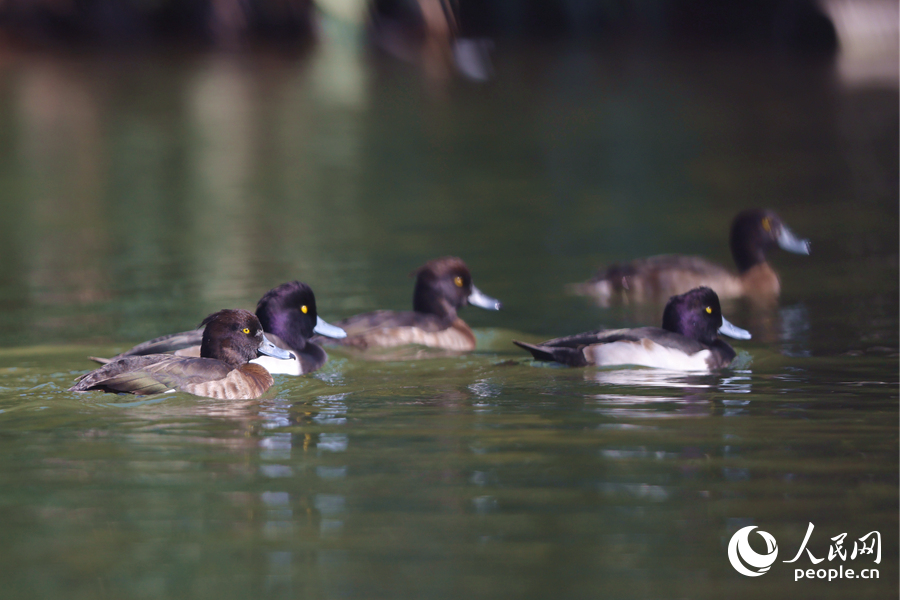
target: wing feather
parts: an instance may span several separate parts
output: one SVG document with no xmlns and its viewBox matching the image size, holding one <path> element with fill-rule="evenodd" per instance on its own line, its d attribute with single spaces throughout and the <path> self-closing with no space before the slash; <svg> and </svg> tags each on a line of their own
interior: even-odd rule
<svg viewBox="0 0 900 600">
<path fill-rule="evenodd" d="M 183 355 L 199 357 L 199 350 L 202 340 L 203 329 L 194 330 L 161 336 L 137 345 L 127 351 L 108 359 L 107 358 L 89 357 L 93 360 L 102 364 L 107 364 L 120 359 L 131 356 L 142 356 L 156 354 L 176 353 Z"/>
<path fill-rule="evenodd" d="M 109 363 L 81 377 L 71 391 L 83 391 L 98 389 L 114 392 L 126 392 L 144 395 L 158 393 L 180 388 L 185 385 L 200 383 L 225 377 L 232 370 L 226 364 L 212 359 L 183 357 L 167 354 L 142 356 L 129 356 Z"/>
</svg>

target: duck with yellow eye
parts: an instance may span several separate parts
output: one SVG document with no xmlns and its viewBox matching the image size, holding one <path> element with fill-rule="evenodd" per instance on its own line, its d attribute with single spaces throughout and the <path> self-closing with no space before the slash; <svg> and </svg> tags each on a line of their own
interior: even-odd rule
<svg viewBox="0 0 900 600">
<path fill-rule="evenodd" d="M 259 397 L 275 382 L 267 369 L 250 361 L 262 354 L 277 360 L 295 359 L 291 352 L 276 347 L 265 335 L 257 317 L 248 311 L 237 309 L 226 309 L 210 315 L 201 323 L 202 333 L 200 357 L 177 356 L 173 354 L 154 354 L 126 356 L 109 362 L 101 367 L 82 376 L 70 391 L 83 392 L 98 390 L 106 392 L 148 395 L 172 391 L 181 391 L 200 396 L 224 399 L 251 399 Z"/>
<path fill-rule="evenodd" d="M 660 255 L 612 265 L 600 270 L 594 278 L 586 282 L 570 286 L 570 290 L 577 294 L 593 296 L 604 306 L 619 302 L 657 302 L 699 286 L 710 287 L 722 300 L 744 297 L 763 303 L 774 301 L 780 295 L 780 280 L 767 261 L 767 253 L 776 247 L 791 253 L 807 255 L 811 252 L 809 240 L 798 239 L 775 212 L 763 209 L 751 209 L 739 213 L 733 221 L 730 234 L 730 248 L 738 270 L 737 274 L 702 257 L 678 255 Z"/>
<path fill-rule="evenodd" d="M 300 375 L 317 370 L 327 361 L 327 354 L 320 346 L 310 340 L 315 334 L 332 337 L 345 337 L 347 332 L 326 322 L 317 315 L 315 295 L 307 284 L 297 281 L 280 284 L 265 294 L 257 303 L 256 314 L 267 336 L 277 347 L 290 351 L 295 358 L 288 360 L 273 360 L 264 356 L 252 360 L 274 374 Z M 103 363 L 127 356 L 166 353 L 173 353 L 180 356 L 200 356 L 201 330 L 194 330 L 164 336 L 142 343 L 111 359 L 94 359 Z"/>
<path fill-rule="evenodd" d="M 718 297 L 711 289 L 702 287 L 670 298 L 664 309 L 662 327 L 646 327 L 627 329 L 593 331 L 550 340 L 537 344 L 514 341 L 516 345 L 530 352 L 536 360 L 562 363 L 571 366 L 617 366 L 634 365 L 681 371 L 709 371 L 727 367 L 734 360 L 736 353 L 729 345 L 717 337 L 717 332 L 738 339 L 750 339 L 750 333 L 735 326 L 723 318 Z"/>
<path fill-rule="evenodd" d="M 412 344 L 455 352 L 469 352 L 476 348 L 476 339 L 470 327 L 458 316 L 457 311 L 468 304 L 489 310 L 498 310 L 502 307 L 499 301 L 484 294 L 473 284 L 471 274 L 465 262 L 455 257 L 444 257 L 430 261 L 413 273 L 416 277 L 412 311 L 382 310 L 356 315 L 334 323 L 347 332 L 347 337 L 326 342 L 364 350 L 371 348 L 391 348 Z"/>
</svg>

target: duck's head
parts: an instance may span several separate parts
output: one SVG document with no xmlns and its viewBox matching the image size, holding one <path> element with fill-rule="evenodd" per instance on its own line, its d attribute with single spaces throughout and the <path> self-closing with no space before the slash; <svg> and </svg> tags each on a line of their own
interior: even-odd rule
<svg viewBox="0 0 900 600">
<path fill-rule="evenodd" d="M 797 238 L 776 213 L 767 209 L 749 209 L 738 214 L 733 221 L 730 234 L 730 245 L 733 256 L 739 270 L 743 272 L 756 265 L 766 261 L 766 252 L 777 246 L 789 252 L 806 255 L 810 254 L 810 241 Z"/>
<path fill-rule="evenodd" d="M 722 315 L 719 299 L 714 291 L 706 287 L 699 287 L 682 294 L 671 297 L 665 306 L 662 325 L 664 329 L 707 344 L 715 342 L 718 332 L 737 339 L 750 339 L 750 333 L 731 324 Z"/>
<path fill-rule="evenodd" d="M 242 309 L 224 309 L 210 315 L 199 325 L 204 328 L 200 353 L 202 357 L 223 361 L 234 369 L 263 354 L 282 359 L 292 359 L 294 355 L 273 345 L 265 336 L 260 321 L 254 314 Z"/>
<path fill-rule="evenodd" d="M 280 285 L 270 290 L 258 301 L 256 314 L 264 330 L 278 336 L 292 348 L 302 349 L 314 333 L 333 338 L 346 338 L 346 332 L 341 328 L 331 325 L 320 318 L 317 313 L 315 296 L 310 286 L 302 282 L 292 281 Z"/>
<path fill-rule="evenodd" d="M 435 314 L 442 317 L 453 318 L 459 308 L 469 304 L 490 310 L 498 310 L 502 307 L 499 301 L 484 294 L 473 284 L 471 274 L 466 264 L 461 259 L 454 257 L 444 257 L 430 261 L 413 273 L 417 277 L 414 291 L 413 308 L 416 312 Z"/>
</svg>

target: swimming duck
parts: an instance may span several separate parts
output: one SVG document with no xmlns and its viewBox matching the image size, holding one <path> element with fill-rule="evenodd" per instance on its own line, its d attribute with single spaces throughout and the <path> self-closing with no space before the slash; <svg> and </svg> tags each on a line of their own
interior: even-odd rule
<svg viewBox="0 0 900 600">
<path fill-rule="evenodd" d="M 272 376 L 264 367 L 249 362 L 261 353 L 279 359 L 294 358 L 290 352 L 276 347 L 266 338 L 259 320 L 254 314 L 242 309 L 225 309 L 210 315 L 200 324 L 203 329 L 200 357 L 187 357 L 170 354 L 154 354 L 124 357 L 113 361 L 81 377 L 69 391 L 83 392 L 91 390 L 146 395 L 178 390 L 200 396 L 223 399 L 251 399 L 259 397 L 274 383 Z"/>
<path fill-rule="evenodd" d="M 636 365 L 682 371 L 710 371 L 728 366 L 737 354 L 727 343 L 717 338 L 717 332 L 738 339 L 750 339 L 750 333 L 733 325 L 723 318 L 718 297 L 710 288 L 701 287 L 671 298 L 664 308 L 662 328 L 651 327 L 611 330 L 599 330 L 550 340 L 535 345 L 514 341 L 516 345 L 530 352 L 536 360 L 557 362 L 571 366 L 601 366 Z"/>
<path fill-rule="evenodd" d="M 467 352 L 475 349 L 476 339 L 470 327 L 457 316 L 457 310 L 469 304 L 490 310 L 498 310 L 502 307 L 499 301 L 484 294 L 473 284 L 470 272 L 464 261 L 455 257 L 442 257 L 429 262 L 414 272 L 416 279 L 413 300 L 413 311 L 380 310 L 353 316 L 334 323 L 348 333 L 346 338 L 327 342 L 362 349 L 379 347 L 388 348 L 411 344 L 415 344 L 457 352 Z"/>
<path fill-rule="evenodd" d="M 251 361 L 264 367 L 272 374 L 300 375 L 318 370 L 327 360 L 327 354 L 320 346 L 310 340 L 315 333 L 334 338 L 346 337 L 346 332 L 324 321 L 317 313 L 315 297 L 311 289 L 307 284 L 297 281 L 292 281 L 280 285 L 267 292 L 257 303 L 256 314 L 268 338 L 277 347 L 290 351 L 295 357 L 289 360 L 282 360 L 262 356 Z M 150 354 L 173 353 L 179 356 L 200 357 L 202 331 L 198 329 L 164 336 L 142 343 L 111 359 L 93 359 L 103 363 L 124 357 Z"/>
<path fill-rule="evenodd" d="M 738 213 L 733 222 L 730 235 L 731 251 L 738 269 L 737 274 L 698 256 L 661 255 L 613 265 L 601 271 L 590 281 L 570 287 L 576 293 L 595 296 L 603 306 L 615 301 L 648 302 L 657 301 L 699 286 L 711 287 L 723 300 L 746 296 L 764 300 L 776 298 L 780 292 L 780 283 L 777 275 L 766 261 L 766 253 L 776 245 L 784 250 L 794 253 L 808 255 L 810 251 L 809 241 L 797 238 L 773 211 L 764 209 L 751 209 Z"/>
</svg>

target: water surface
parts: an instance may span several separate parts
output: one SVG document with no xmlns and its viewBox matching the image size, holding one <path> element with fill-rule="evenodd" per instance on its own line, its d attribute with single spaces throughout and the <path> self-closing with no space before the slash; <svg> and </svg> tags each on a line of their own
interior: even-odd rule
<svg viewBox="0 0 900 600">
<path fill-rule="evenodd" d="M 503 49 L 496 54 L 497 80 L 487 85 L 432 81 L 415 68 L 334 43 L 301 57 L 220 55 L 125 58 L 29 56 L 8 57 L 0 81 L 0 245 L 0 455 L 3 592 L 9 598 L 497 598 L 892 597 L 898 581 L 898 90 L 843 83 L 832 66 L 784 56 L 602 50 L 581 48 Z M 299 379 L 282 376 L 260 401 L 226 402 L 173 394 L 148 399 L 64 391 L 95 355 L 111 355 L 149 337 L 193 327 L 207 314 L 224 307 L 252 308 L 263 291 L 297 278 L 314 287 L 321 316 L 330 321 L 366 310 L 409 307 L 414 268 L 446 253 L 465 258 L 480 289 L 505 303 L 500 313 L 464 309 L 480 343 L 471 356 L 371 362 L 337 350 L 322 371 Z M 726 317 L 752 332 L 733 369 L 705 376 L 634 369 L 571 369 L 535 364 L 510 343 L 609 327 L 657 323 L 660 307 L 603 307 L 565 293 L 565 284 L 586 279 L 603 263 L 664 252 L 700 254 L 730 265 L 726 233 L 734 213 L 751 206 L 770 206 L 814 248 L 810 257 L 772 254 L 784 289 L 777 306 L 726 303 Z M 731 535 L 752 524 L 778 539 L 779 561 L 761 578 L 739 576 L 726 557 Z M 795 555 L 811 521 L 815 528 L 807 548 L 827 566 L 880 569 L 879 580 L 793 581 Z M 845 549 L 873 529 L 881 533 L 883 558 L 827 559 L 831 538 L 846 532 Z"/>
</svg>

